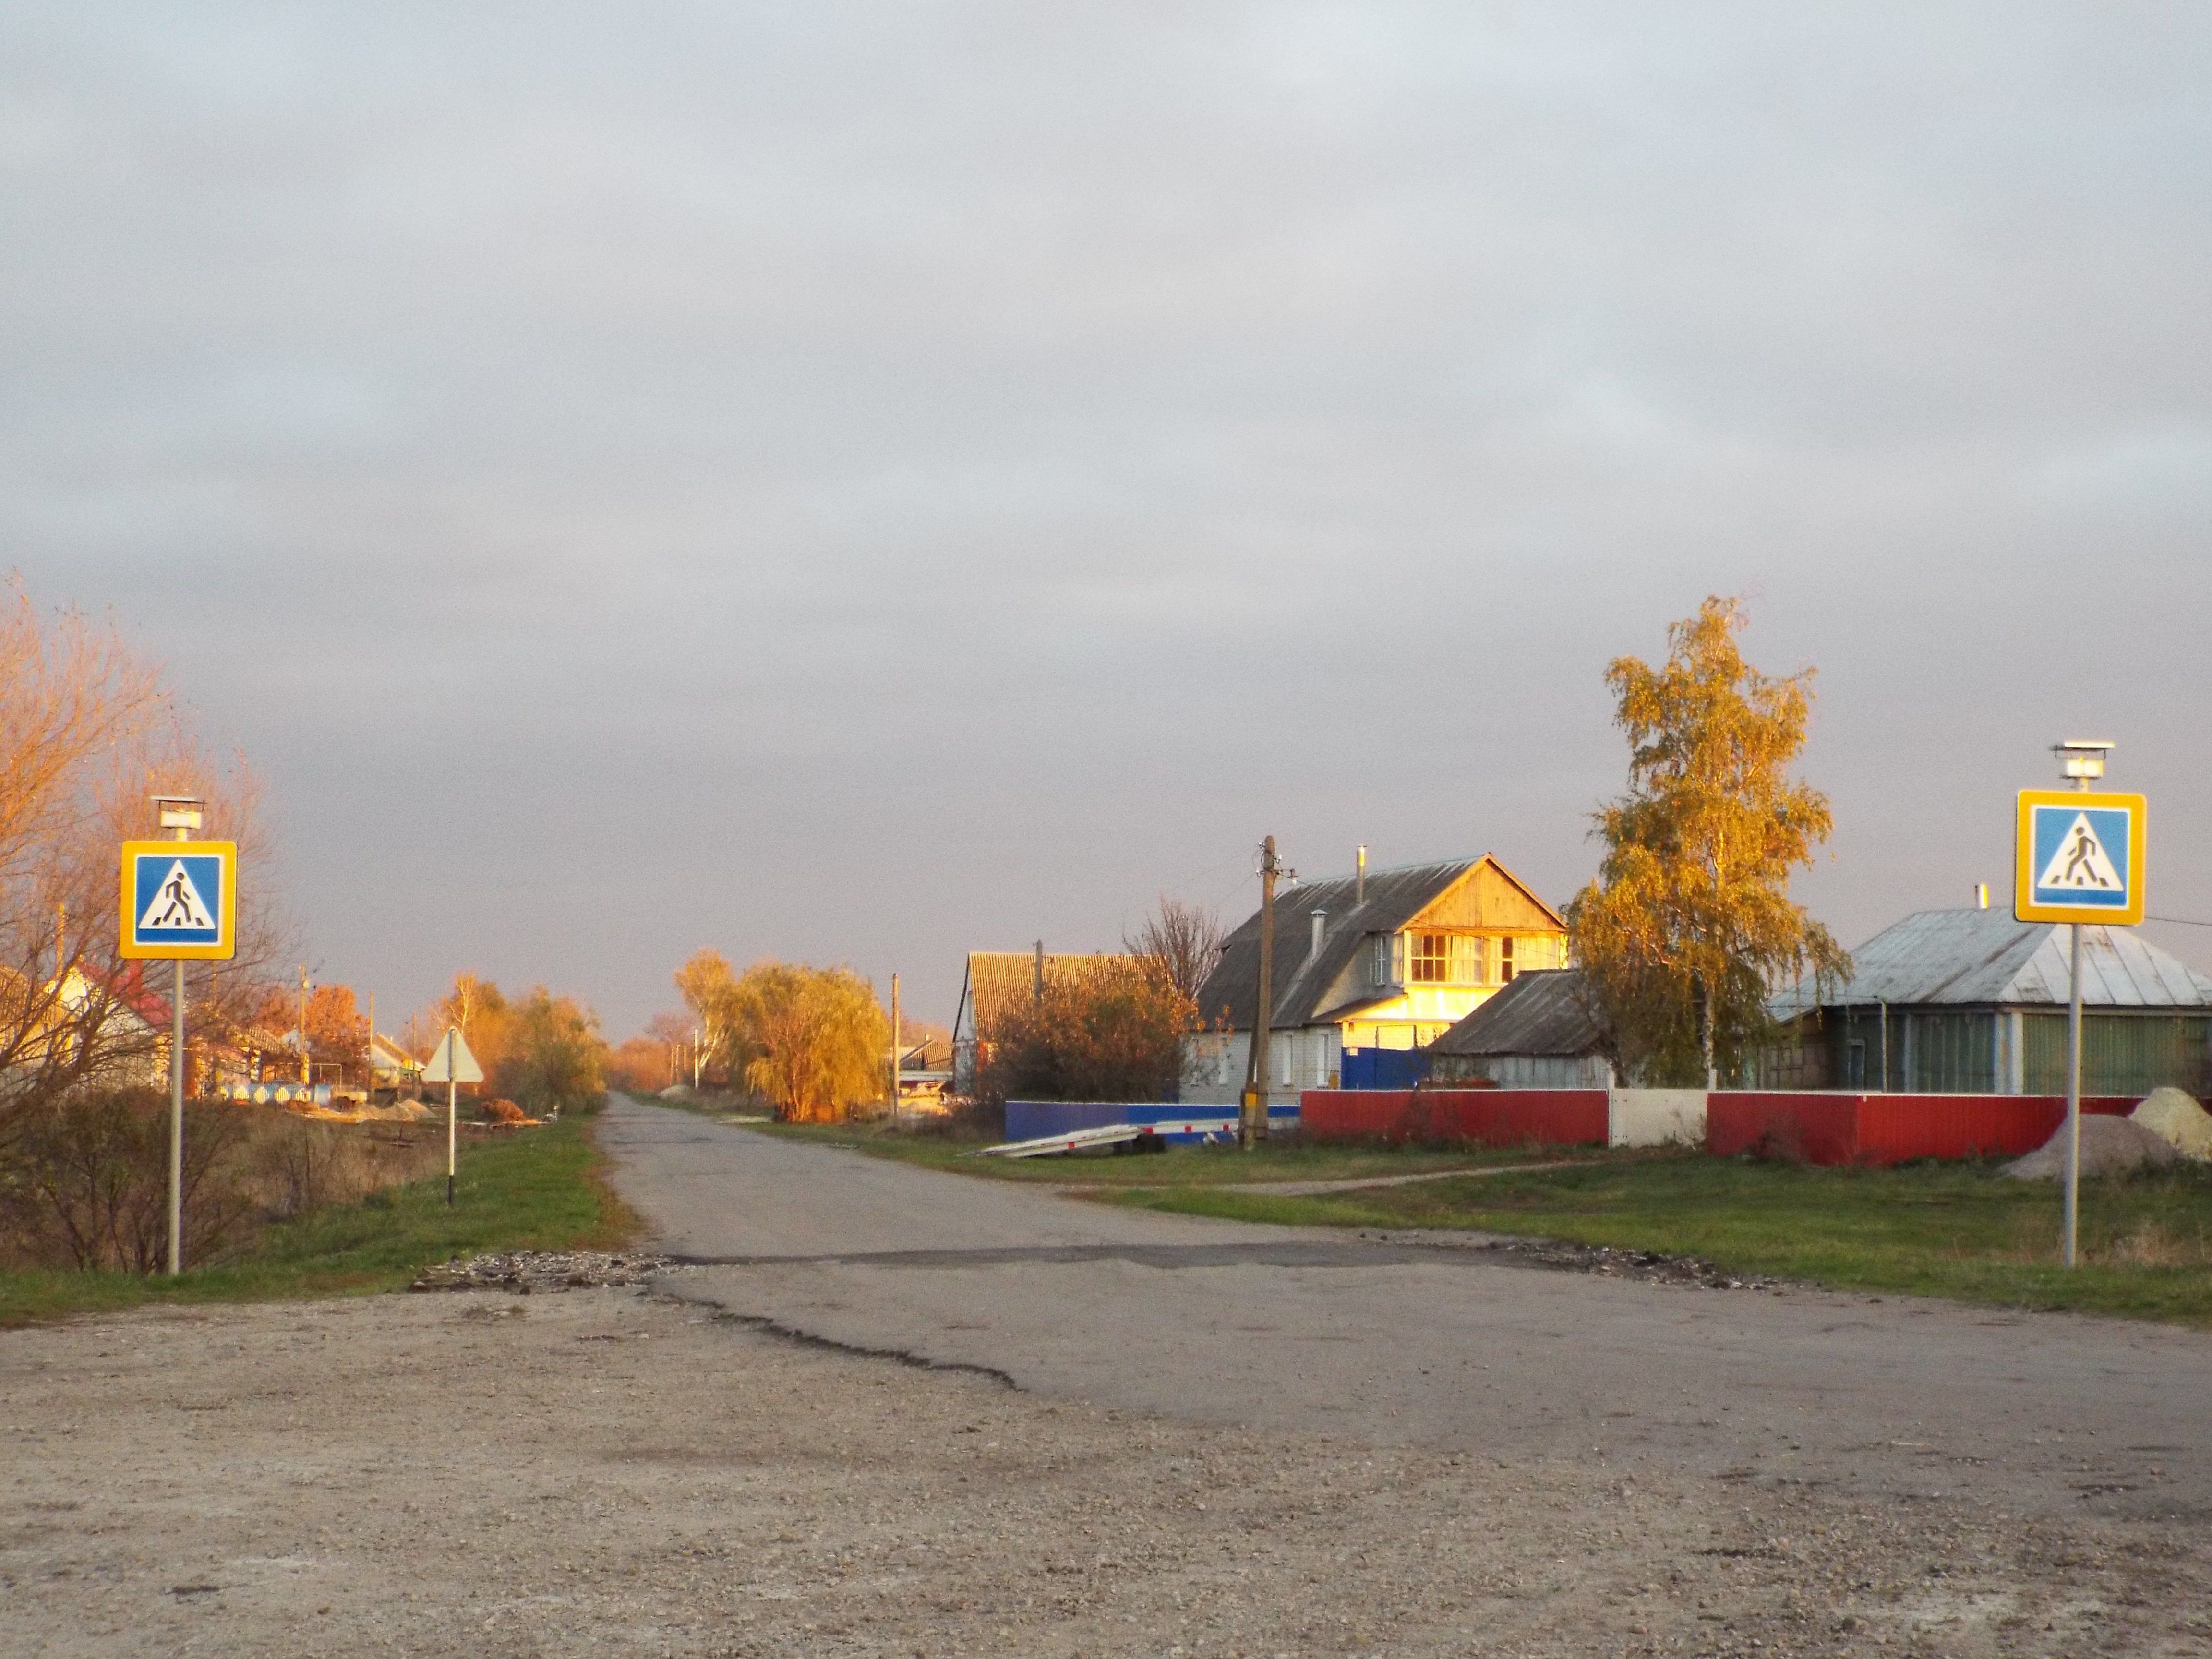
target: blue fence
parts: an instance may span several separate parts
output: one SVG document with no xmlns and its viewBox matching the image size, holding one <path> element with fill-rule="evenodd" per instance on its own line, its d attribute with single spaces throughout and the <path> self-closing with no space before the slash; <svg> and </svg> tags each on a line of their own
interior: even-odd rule
<svg viewBox="0 0 2212 1659">
<path fill-rule="evenodd" d="M 1209 1139 L 1234 1138 L 1237 1109 L 1234 1104 L 1206 1105 L 1192 1103 L 1007 1101 L 1005 1109 L 1005 1138 L 1010 1141 L 1031 1139 L 1125 1123 L 1153 1126 L 1162 1138 L 1174 1144 L 1198 1144 Z M 1285 1132 L 1297 1127 L 1300 1115 L 1295 1105 L 1274 1105 L 1269 1110 L 1270 1130 Z"/>
<path fill-rule="evenodd" d="M 1346 1048 L 1341 1053 L 1340 1070 L 1340 1087 L 1350 1090 L 1406 1090 L 1426 1081 L 1430 1074 L 1430 1055 L 1425 1049 Z"/>
</svg>

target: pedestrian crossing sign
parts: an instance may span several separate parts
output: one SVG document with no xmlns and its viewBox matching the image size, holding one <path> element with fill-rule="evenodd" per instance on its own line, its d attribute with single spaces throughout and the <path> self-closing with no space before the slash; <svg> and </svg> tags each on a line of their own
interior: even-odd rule
<svg viewBox="0 0 2212 1659">
<path fill-rule="evenodd" d="M 2020 921 L 2066 921 L 2134 925 L 2142 921 L 2147 811 L 2142 795 L 2031 790 L 2019 793 L 2016 832 L 2014 915 Z"/>
<path fill-rule="evenodd" d="M 230 960 L 235 954 L 236 844 L 227 842 L 133 841 L 122 844 L 119 955 L 127 959 Z"/>
</svg>

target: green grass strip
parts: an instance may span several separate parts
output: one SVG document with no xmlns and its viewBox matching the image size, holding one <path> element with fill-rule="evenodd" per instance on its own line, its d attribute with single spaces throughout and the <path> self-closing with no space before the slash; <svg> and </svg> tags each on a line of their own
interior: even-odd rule
<svg viewBox="0 0 2212 1659">
<path fill-rule="evenodd" d="M 1233 1187 L 1185 1185 L 1104 1195 L 1129 1206 L 1261 1223 L 1479 1231 L 1698 1256 L 1734 1273 L 1776 1276 L 1843 1290 L 1918 1294 L 2016 1307 L 2077 1310 L 2212 1326 L 2212 1170 L 2198 1167 L 2082 1184 L 2081 1266 L 2069 1272 L 2057 1264 L 2059 1200 L 2054 1182 L 2007 1181 L 1987 1164 L 1932 1164 L 1887 1170 L 1830 1169 L 1663 1153 L 1612 1155 L 1554 1170 L 1519 1171 L 1309 1197 L 1238 1193 Z"/>
</svg>

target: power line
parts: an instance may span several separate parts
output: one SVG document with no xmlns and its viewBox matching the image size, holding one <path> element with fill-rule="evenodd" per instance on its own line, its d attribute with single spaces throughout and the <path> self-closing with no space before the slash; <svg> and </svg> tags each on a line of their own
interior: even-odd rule
<svg viewBox="0 0 2212 1659">
<path fill-rule="evenodd" d="M 2148 921 L 2167 924 L 2203 927 L 2212 927 L 2212 921 L 2208 921 L 2149 915 L 2143 918 Z"/>
</svg>

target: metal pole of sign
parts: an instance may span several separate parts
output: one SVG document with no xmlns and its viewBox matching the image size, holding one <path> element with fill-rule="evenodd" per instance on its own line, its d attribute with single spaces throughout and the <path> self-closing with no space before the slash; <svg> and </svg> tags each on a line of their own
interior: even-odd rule
<svg viewBox="0 0 2212 1659">
<path fill-rule="evenodd" d="M 2070 924 L 2068 1075 L 2066 1126 L 2067 1151 L 2064 1181 L 2063 1263 L 2069 1268 L 2076 1266 L 2080 1153 L 2080 1112 L 2082 1000 L 2081 957 L 2081 923 Z M 2077 792 L 2087 793 L 2093 781 L 2086 775 L 2075 778 Z"/>
<path fill-rule="evenodd" d="M 182 1167 L 184 1150 L 185 1019 L 185 974 L 184 958 L 179 957 L 173 963 L 173 1012 L 171 1055 L 171 1109 L 168 1194 L 168 1273 L 173 1277 L 181 1274 L 183 1261 L 182 1197 Z M 180 842 L 190 839 L 190 828 L 181 823 L 175 827 L 173 838 Z"/>
<path fill-rule="evenodd" d="M 2077 1263 L 2082 1028 L 2081 922 L 2070 922 L 2065 1155 L 2062 1259 L 2063 1266 L 2072 1269 Z M 2053 748 L 2062 763 L 2062 775 L 2072 781 L 2078 793 L 2089 793 L 2094 781 L 2104 776 L 2106 760 L 2113 745 L 2106 741 L 2069 740 Z M 2128 873 L 2130 884 L 2142 880 L 2140 869 L 2131 864 Z"/>
<path fill-rule="evenodd" d="M 455 1075 L 454 1034 L 450 1028 L 446 1041 L 445 1063 L 448 1085 L 448 1172 L 447 1200 L 449 1209 L 455 1206 L 455 1176 L 457 1164 L 457 1085 Z"/>
<path fill-rule="evenodd" d="M 2067 1147 L 2063 1207 L 2063 1265 L 2070 1268 L 2076 1265 L 2080 1150 L 2081 1044 L 2082 1014 L 2081 956 L 2081 923 L 2070 924 L 2068 1077 L 2066 1120 Z"/>
<path fill-rule="evenodd" d="M 173 961 L 170 1145 L 168 1194 L 168 1273 L 173 1277 L 182 1272 L 182 1168 L 184 1139 L 185 1038 L 185 967 L 183 958 Z"/>
</svg>

